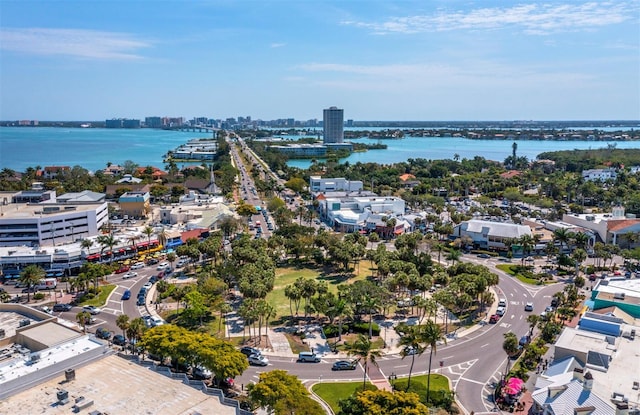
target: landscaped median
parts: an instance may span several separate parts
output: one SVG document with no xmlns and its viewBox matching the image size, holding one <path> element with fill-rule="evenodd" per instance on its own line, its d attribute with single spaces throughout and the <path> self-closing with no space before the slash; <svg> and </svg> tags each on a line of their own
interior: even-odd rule
<svg viewBox="0 0 640 415">
<path fill-rule="evenodd" d="M 317 383 L 312 386 L 312 392 L 322 399 L 326 403 L 330 406 L 334 413 L 340 413 L 340 407 L 339 402 L 348 398 L 358 392 L 362 391 L 363 381 L 357 381 L 355 382 L 325 382 Z M 453 403 L 453 396 L 450 391 L 448 379 L 444 376 L 437 374 L 432 374 L 430 382 L 430 400 L 432 404 L 427 406 L 438 406 L 446 409 L 450 408 Z M 394 389 L 398 391 L 415 393 L 421 402 L 425 404 L 426 398 L 426 393 L 427 375 L 411 376 L 411 381 L 410 388 L 408 388 L 408 377 L 399 378 L 395 380 L 392 380 Z M 367 381 L 367 390 L 377 390 L 375 386 Z"/>
<path fill-rule="evenodd" d="M 522 282 L 527 284 L 536 285 L 541 285 L 553 282 L 547 280 L 548 276 L 545 274 L 536 274 L 531 271 L 530 267 L 516 264 L 497 264 L 496 268 L 516 278 Z"/>
<path fill-rule="evenodd" d="M 78 306 L 85 306 L 89 305 L 98 307 L 105 306 L 107 299 L 111 293 L 117 286 L 114 284 L 107 285 L 101 286 L 97 295 L 93 294 L 90 292 L 79 298 Z"/>
</svg>

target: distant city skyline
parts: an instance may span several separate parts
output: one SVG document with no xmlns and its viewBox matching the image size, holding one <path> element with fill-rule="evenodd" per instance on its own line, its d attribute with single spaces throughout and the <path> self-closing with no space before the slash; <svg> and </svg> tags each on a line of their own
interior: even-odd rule
<svg viewBox="0 0 640 415">
<path fill-rule="evenodd" d="M 335 106 L 345 110 L 345 119 L 409 121 L 470 120 L 640 120 L 640 0 L 606 1 L 478 1 L 306 1 L 280 0 L 222 2 L 130 1 L 0 1 L 0 120 L 104 120 L 112 118 L 181 117 L 188 119 L 202 116 L 216 119 L 243 116 L 264 120 L 294 118 L 298 120 L 323 119 L 323 109 Z"/>
</svg>

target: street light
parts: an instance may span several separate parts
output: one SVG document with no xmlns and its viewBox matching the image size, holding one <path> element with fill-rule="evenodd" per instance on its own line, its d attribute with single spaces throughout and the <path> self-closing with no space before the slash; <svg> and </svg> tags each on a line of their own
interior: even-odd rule
<svg viewBox="0 0 640 415">
<path fill-rule="evenodd" d="M 397 378 L 397 375 L 393 371 L 389 376 L 389 381 L 391 384 L 392 390 L 396 391 L 395 390 L 395 382 Z"/>
</svg>

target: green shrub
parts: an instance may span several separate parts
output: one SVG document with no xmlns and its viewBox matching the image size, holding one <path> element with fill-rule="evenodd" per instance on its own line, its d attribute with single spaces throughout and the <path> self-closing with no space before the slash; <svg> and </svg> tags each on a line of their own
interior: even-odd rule
<svg viewBox="0 0 640 415">
<path fill-rule="evenodd" d="M 360 322 L 362 323 L 354 323 L 350 325 L 350 330 L 354 332 L 354 333 L 367 334 L 369 333 L 369 323 L 365 322 Z M 377 336 L 379 336 L 380 332 L 380 328 L 378 324 L 374 323 L 372 325 L 372 335 Z"/>
<path fill-rule="evenodd" d="M 45 295 L 43 293 L 37 292 L 39 293 L 35 293 L 32 298 L 34 299 L 32 300 L 41 300 L 45 298 Z"/>
</svg>

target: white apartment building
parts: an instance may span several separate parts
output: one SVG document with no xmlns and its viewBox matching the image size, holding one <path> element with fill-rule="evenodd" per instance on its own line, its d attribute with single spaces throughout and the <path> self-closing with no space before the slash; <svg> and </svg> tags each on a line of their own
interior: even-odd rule
<svg viewBox="0 0 640 415">
<path fill-rule="evenodd" d="M 582 175 L 583 179 L 590 181 L 598 181 L 615 180 L 617 176 L 616 170 L 611 168 L 606 168 L 604 169 L 590 169 L 582 171 Z"/>
</svg>

